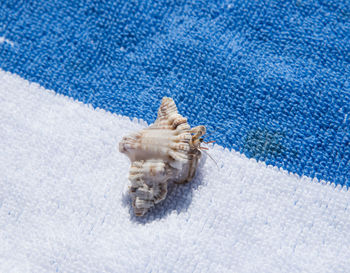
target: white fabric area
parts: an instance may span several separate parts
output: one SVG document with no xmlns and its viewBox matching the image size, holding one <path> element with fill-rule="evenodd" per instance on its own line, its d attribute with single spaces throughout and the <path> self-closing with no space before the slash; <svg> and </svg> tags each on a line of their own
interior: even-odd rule
<svg viewBox="0 0 350 273">
<path fill-rule="evenodd" d="M 218 166 L 208 157 L 199 169 L 195 180 L 188 184 L 172 186 L 166 200 L 159 204 L 144 218 L 134 218 L 127 192 L 129 163 L 127 157 L 118 151 L 118 143 L 126 133 L 145 127 L 145 123 L 96 109 L 55 93 L 7 72 L 0 71 L 0 180 L 0 272 L 280 272 L 350 272 L 350 214 L 349 207 L 350 194 L 344 189 L 305 177 L 300 177 L 249 159 L 233 151 L 225 150 L 219 146 L 211 146 L 209 153 L 217 162 Z"/>
</svg>

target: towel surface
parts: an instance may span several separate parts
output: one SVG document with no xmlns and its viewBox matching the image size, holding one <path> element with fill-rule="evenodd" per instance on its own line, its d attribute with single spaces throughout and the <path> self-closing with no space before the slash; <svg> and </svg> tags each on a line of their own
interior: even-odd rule
<svg viewBox="0 0 350 273">
<path fill-rule="evenodd" d="M 13 43 L 1 43 L 0 67 L 18 74 L 45 87 L 115 113 L 141 118 L 148 122 L 153 122 L 160 99 L 165 95 L 174 98 L 180 105 L 180 111 L 194 123 L 206 124 L 218 143 L 257 159 L 300 175 L 306 175 L 345 185 L 349 184 L 350 162 L 350 87 L 349 83 L 350 67 L 350 46 L 349 1 L 128 1 L 54 1 L 36 0 L 23 3 L 12 1 L 3 1 L 0 5 L 0 35 Z"/>
<path fill-rule="evenodd" d="M 350 7 L 348 1 L 108 1 L 52 1 L 34 0 L 22 2 L 7 0 L 0 2 L 0 168 L 0 272 L 350 272 L 350 220 L 348 187 L 350 182 Z M 192 126 L 202 124 L 207 126 L 210 140 L 216 140 L 218 145 L 210 146 L 209 152 L 218 166 L 209 158 L 204 158 L 194 182 L 181 186 L 170 186 L 168 198 L 153 209 L 143 218 L 134 218 L 128 193 L 128 159 L 117 151 L 121 137 L 154 121 L 162 96 L 172 97 Z"/>
<path fill-rule="evenodd" d="M 0 71 L 0 114 L 2 127 L 0 147 L 2 151 L 0 170 L 2 177 L 0 191 L 0 272 L 7 272 L 277 272 L 346 272 L 350 267 L 350 210 L 350 194 L 346 189 L 282 171 L 216 145 L 210 151 L 218 166 L 208 157 L 192 183 L 172 187 L 166 200 L 158 205 L 143 218 L 134 218 L 126 190 L 129 162 L 125 156 L 119 153 L 117 144 L 127 132 L 143 128 L 145 124 L 99 110 L 55 94 L 16 76 Z"/>
</svg>

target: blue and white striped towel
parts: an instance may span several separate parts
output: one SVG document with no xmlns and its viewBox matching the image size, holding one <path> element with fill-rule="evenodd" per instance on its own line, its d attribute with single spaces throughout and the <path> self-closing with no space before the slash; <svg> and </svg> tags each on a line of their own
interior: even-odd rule
<svg viewBox="0 0 350 273">
<path fill-rule="evenodd" d="M 350 181 L 350 7 L 348 1 L 144 1 L 47 1 L 35 0 L 22 2 L 7 0 L 0 2 L 0 169 L 0 272 L 350 272 L 350 195 L 348 188 Z M 129 163 L 127 158 L 118 152 L 118 143 L 123 135 L 141 128 L 154 121 L 162 96 L 172 97 L 191 125 L 205 124 L 216 143 L 208 150 L 218 166 L 209 157 L 200 169 L 194 181 L 189 184 L 171 187 L 169 197 L 143 218 L 134 218 L 126 192 Z"/>
</svg>

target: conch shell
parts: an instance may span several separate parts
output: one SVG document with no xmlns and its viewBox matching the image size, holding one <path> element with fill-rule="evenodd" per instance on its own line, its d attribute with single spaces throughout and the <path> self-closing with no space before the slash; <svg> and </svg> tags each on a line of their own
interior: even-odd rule
<svg viewBox="0 0 350 273">
<path fill-rule="evenodd" d="M 167 194 L 167 187 L 169 182 L 180 183 L 185 183 L 191 181 L 195 175 L 196 169 L 201 156 L 200 145 L 203 140 L 202 136 L 206 133 L 206 126 L 200 126 L 191 128 L 184 117 L 179 114 L 173 99 L 164 97 L 161 103 L 156 121 L 149 127 L 125 137 L 122 140 L 119 144 L 119 149 L 121 153 L 125 153 L 129 158 L 131 162 L 131 166 L 129 174 L 129 179 L 131 183 L 130 192 L 135 215 L 142 216 L 151 208 L 156 204 L 164 200 Z"/>
</svg>

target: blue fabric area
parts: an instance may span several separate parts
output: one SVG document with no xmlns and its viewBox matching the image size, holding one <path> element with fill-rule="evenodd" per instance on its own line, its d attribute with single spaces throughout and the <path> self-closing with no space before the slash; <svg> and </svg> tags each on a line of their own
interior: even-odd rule
<svg viewBox="0 0 350 273">
<path fill-rule="evenodd" d="M 204 124 L 212 134 L 209 139 L 262 161 L 301 175 L 305 175 L 345 185 L 350 184 L 350 88 L 349 84 L 350 66 L 350 10 L 348 1 L 229 1 L 225 2 L 203 1 L 115 1 L 103 2 L 62 0 L 58 1 L 5 1 L 0 4 L 0 35 L 14 43 L 0 43 L 0 67 L 57 92 L 115 113 L 144 119 L 148 122 L 153 122 L 162 96 L 169 96 L 175 99 L 182 114 L 187 117 L 192 125 Z"/>
</svg>

